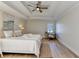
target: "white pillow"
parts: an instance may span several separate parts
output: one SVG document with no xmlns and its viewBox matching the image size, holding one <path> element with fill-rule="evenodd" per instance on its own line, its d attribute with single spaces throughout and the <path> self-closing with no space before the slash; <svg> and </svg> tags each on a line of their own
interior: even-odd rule
<svg viewBox="0 0 79 59">
<path fill-rule="evenodd" d="M 25 35 L 21 36 L 27 39 L 29 38 Z"/>
<path fill-rule="evenodd" d="M 12 37 L 13 32 L 11 31 L 4 31 L 4 34 L 6 38 Z"/>
<path fill-rule="evenodd" d="M 32 34 L 24 34 L 23 37 L 30 38 L 32 38 Z"/>
</svg>

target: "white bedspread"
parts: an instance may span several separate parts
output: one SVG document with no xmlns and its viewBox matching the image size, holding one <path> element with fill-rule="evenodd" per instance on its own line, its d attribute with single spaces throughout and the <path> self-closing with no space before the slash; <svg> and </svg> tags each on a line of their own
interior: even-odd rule
<svg viewBox="0 0 79 59">
<path fill-rule="evenodd" d="M 41 41 L 42 37 L 39 35 L 33 35 L 28 37 L 26 34 L 20 37 L 16 37 L 6 38 L 2 39 L 2 51 L 5 52 L 10 52 L 17 53 L 15 52 L 20 53 L 36 53 L 34 54 L 39 55 L 40 51 L 39 53 L 40 49 L 39 51 L 41 43 Z"/>
</svg>

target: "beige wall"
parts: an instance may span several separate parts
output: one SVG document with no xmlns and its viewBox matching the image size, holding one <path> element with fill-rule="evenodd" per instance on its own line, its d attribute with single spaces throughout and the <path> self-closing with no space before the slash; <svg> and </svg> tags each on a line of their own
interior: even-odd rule
<svg viewBox="0 0 79 59">
<path fill-rule="evenodd" d="M 61 21 L 60 19 L 57 23 L 57 32 L 59 41 L 69 48 L 70 49 L 79 56 L 79 5 L 77 5 L 71 8 L 71 9 L 67 11 L 61 19 Z"/>
<path fill-rule="evenodd" d="M 3 35 L 2 33 L 3 21 L 3 15 L 1 10 L 0 13 L 0 39 Z"/>
<path fill-rule="evenodd" d="M 2 25 L 3 27 L 2 23 L 3 25 L 3 15 L 1 11 L 0 12 L 0 30 L 2 30 Z"/>
<path fill-rule="evenodd" d="M 25 28 L 24 24 L 25 25 L 26 20 L 22 19 L 23 18 L 18 18 L 15 16 L 14 16 L 2 11 L 0 11 L 0 37 L 4 34 L 2 34 L 3 22 L 3 21 L 14 20 L 14 28 L 16 29 L 20 29 L 19 26 L 19 25 L 23 25 Z M 24 31 L 25 31 L 25 30 L 24 29 Z"/>
<path fill-rule="evenodd" d="M 50 21 L 46 20 L 42 20 L 38 19 L 40 20 L 28 20 L 26 24 L 26 32 L 29 33 L 42 34 L 46 33 L 44 32 L 47 31 L 47 24 L 49 23 L 53 24 L 55 22 L 53 21 L 52 21 L 48 20 Z"/>
<path fill-rule="evenodd" d="M 26 33 L 26 20 L 20 18 L 16 18 L 15 21 L 15 26 L 14 24 L 15 30 L 21 29 L 19 27 L 19 25 L 22 25 L 24 28 L 23 33 Z"/>
</svg>

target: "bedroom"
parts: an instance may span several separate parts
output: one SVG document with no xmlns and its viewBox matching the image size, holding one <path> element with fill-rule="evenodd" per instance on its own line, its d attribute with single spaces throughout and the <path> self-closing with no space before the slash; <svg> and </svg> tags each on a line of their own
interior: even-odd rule
<svg viewBox="0 0 79 59">
<path fill-rule="evenodd" d="M 78 54 L 78 50 L 76 51 L 75 50 L 79 48 L 77 47 L 74 48 L 74 43 L 73 45 L 68 43 L 69 41 L 66 41 L 62 40 L 61 42 L 63 41 L 64 42 L 70 46 L 64 46 L 59 43 L 61 37 L 61 39 L 66 39 L 62 36 L 65 34 L 62 34 L 64 30 L 62 29 L 64 28 L 62 24 L 60 23 L 64 23 L 65 25 L 64 21 L 58 21 L 58 19 L 63 19 L 67 17 L 62 18 L 64 17 L 62 16 L 66 14 L 65 11 L 68 13 L 66 10 L 68 9 L 69 10 L 74 9 L 72 10 L 73 12 L 75 8 L 79 8 L 78 7 L 72 8 L 73 7 L 79 3 L 79 2 L 75 1 L 74 2 L 70 1 L 71 2 L 65 1 L 51 1 L 53 2 L 49 1 L 0 1 L 0 40 L 1 38 L 0 43 L 0 52 L 2 57 L 5 58 L 21 58 L 19 57 L 28 58 L 34 58 L 38 57 L 43 58 L 57 58 L 55 57 L 67 58 L 71 57 L 76 58 Z M 56 33 L 58 34 L 57 37 L 57 38 L 59 41 L 56 40 Z M 77 52 L 75 53 L 74 53 L 70 52 L 73 51 Z M 73 48 L 74 49 L 71 49 L 69 48 Z M 44 5 L 43 6 L 43 7 L 40 6 Z M 68 49 L 72 50 L 70 51 L 68 51 L 70 50 Z M 57 48 L 58 48 L 59 48 L 58 50 Z M 57 50 L 56 52 L 56 48 Z M 75 54 L 76 54 L 77 54 L 76 56 Z M 65 52 L 67 53 L 64 53 Z"/>
</svg>

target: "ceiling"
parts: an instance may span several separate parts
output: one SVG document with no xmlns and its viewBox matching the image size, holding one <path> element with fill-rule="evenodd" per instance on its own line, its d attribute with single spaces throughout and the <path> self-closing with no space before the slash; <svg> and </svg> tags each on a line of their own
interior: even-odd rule
<svg viewBox="0 0 79 59">
<path fill-rule="evenodd" d="M 44 5 L 48 6 L 48 9 L 47 10 L 43 10 L 43 12 L 41 13 L 37 11 L 32 12 L 33 7 L 26 6 L 30 4 L 31 5 L 35 4 L 38 2 L 36 1 L 3 1 L 1 2 L 0 3 L 0 9 L 4 11 L 14 15 L 18 17 L 20 17 L 26 19 L 28 18 L 33 19 L 37 19 L 50 20 L 54 20 L 59 17 L 61 17 L 64 13 L 65 12 L 73 6 L 78 3 L 79 3 L 79 2 L 75 1 L 74 2 L 72 1 L 42 1 L 42 5 Z"/>
</svg>

